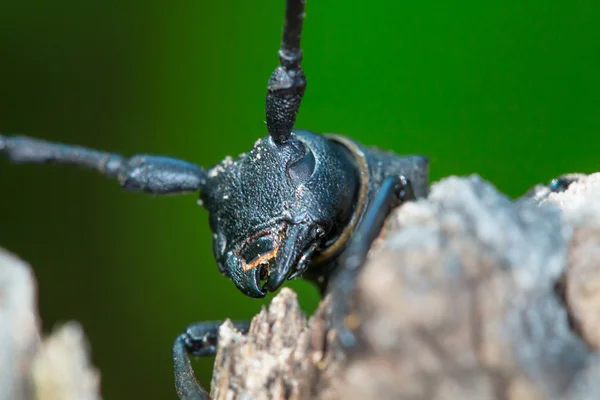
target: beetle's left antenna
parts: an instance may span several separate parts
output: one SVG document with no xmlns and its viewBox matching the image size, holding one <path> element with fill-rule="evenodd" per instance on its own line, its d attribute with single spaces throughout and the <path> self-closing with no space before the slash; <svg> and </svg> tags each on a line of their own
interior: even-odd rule
<svg viewBox="0 0 600 400">
<path fill-rule="evenodd" d="M 266 112 L 267 128 L 275 143 L 280 144 L 287 142 L 293 128 L 306 85 L 306 79 L 300 65 L 302 57 L 300 45 L 301 34 L 304 15 L 305 0 L 287 0 L 285 22 L 281 47 L 279 51 L 280 66 L 275 69 L 269 80 L 266 101 Z"/>
<path fill-rule="evenodd" d="M 156 194 L 178 194 L 197 191 L 206 183 L 206 174 L 203 168 L 195 164 L 182 160 L 168 157 L 140 154 L 127 158 L 115 153 L 109 153 L 82 147 L 50 142 L 22 136 L 6 136 L 0 135 L 0 155 L 5 155 L 9 160 L 19 163 L 44 163 L 69 164 L 88 168 L 98 171 L 107 177 L 117 179 L 123 188 L 127 190 Z"/>
</svg>

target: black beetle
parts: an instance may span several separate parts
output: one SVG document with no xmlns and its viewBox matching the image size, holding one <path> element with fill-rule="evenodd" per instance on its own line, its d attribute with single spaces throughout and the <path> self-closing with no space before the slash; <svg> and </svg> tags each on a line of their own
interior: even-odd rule
<svg viewBox="0 0 600 400">
<path fill-rule="evenodd" d="M 288 0 L 282 44 L 279 54 L 280 64 L 269 78 L 266 103 L 266 118 L 269 135 L 257 141 L 253 149 L 235 159 L 228 158 L 208 170 L 189 162 L 168 157 L 141 154 L 129 158 L 76 146 L 48 142 L 21 136 L 0 136 L 0 152 L 13 162 L 62 163 L 88 167 L 118 180 L 124 189 L 155 194 L 182 194 L 200 190 L 200 202 L 208 210 L 214 241 L 214 254 L 220 269 L 247 296 L 259 298 L 277 290 L 285 280 L 300 277 L 314 282 L 322 292 L 332 291 L 337 317 L 334 322 L 343 343 L 350 347 L 356 342 L 351 331 L 343 326 L 343 317 L 349 308 L 347 301 L 355 276 L 390 210 L 405 201 L 425 196 L 428 189 L 428 159 L 423 156 L 402 156 L 361 145 L 346 137 L 335 135 L 324 135 L 293 129 L 307 81 L 300 66 L 302 56 L 300 42 L 305 0 Z M 179 397 L 188 399 L 208 398 L 208 394 L 196 382 L 187 355 L 213 355 L 216 349 L 216 333 L 221 321 L 192 324 L 175 342 L 173 350 L 176 386 Z M 238 322 L 237 328 L 247 330 L 248 322 Z"/>
</svg>

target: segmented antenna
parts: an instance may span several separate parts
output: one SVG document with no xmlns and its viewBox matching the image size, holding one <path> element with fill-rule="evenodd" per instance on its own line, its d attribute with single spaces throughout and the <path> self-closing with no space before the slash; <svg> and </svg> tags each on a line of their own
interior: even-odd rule
<svg viewBox="0 0 600 400">
<path fill-rule="evenodd" d="M 268 88 L 266 100 L 266 112 L 267 128 L 270 135 L 277 144 L 282 144 L 286 142 L 291 134 L 306 86 L 306 79 L 300 65 L 302 57 L 300 45 L 301 34 L 304 15 L 305 0 L 287 0 L 285 22 L 281 47 L 279 51 L 280 66 L 275 69 L 268 82 Z"/>
</svg>

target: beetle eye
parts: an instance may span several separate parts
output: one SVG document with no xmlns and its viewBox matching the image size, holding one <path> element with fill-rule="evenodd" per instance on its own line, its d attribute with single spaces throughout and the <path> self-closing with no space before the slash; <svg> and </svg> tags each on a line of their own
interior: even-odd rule
<svg viewBox="0 0 600 400">
<path fill-rule="evenodd" d="M 308 179 L 313 174 L 315 167 L 315 158 L 312 152 L 308 148 L 303 157 L 290 164 L 288 168 L 288 173 L 290 177 L 293 181 L 304 181 Z"/>
</svg>

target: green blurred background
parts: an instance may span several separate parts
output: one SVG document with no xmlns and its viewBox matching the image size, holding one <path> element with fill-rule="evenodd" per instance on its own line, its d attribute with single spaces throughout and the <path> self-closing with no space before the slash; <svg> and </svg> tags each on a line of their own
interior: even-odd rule
<svg viewBox="0 0 600 400">
<path fill-rule="evenodd" d="M 568 1 L 531 0 L 441 2 L 308 0 L 303 44 L 308 87 L 296 126 L 317 131 L 344 133 L 363 142 L 400 152 L 430 155 L 432 180 L 449 175 L 478 173 L 511 196 L 520 195 L 537 182 L 544 182 L 561 173 L 598 171 L 600 148 L 600 3 L 596 0 Z M 258 137 L 265 135 L 264 102 L 267 78 L 276 65 L 285 1 L 188 2 L 45 0 L 3 0 L 0 6 L 0 132 L 25 134 L 130 154 L 137 152 L 169 154 L 207 165 L 248 150 Z M 0 162 L 1 211 L 0 243 L 34 265 L 39 282 L 40 307 L 45 330 L 70 319 L 81 321 L 92 344 L 94 363 L 100 368 L 105 399 L 175 399 L 170 358 L 171 343 L 189 322 L 206 319 L 250 318 L 264 302 L 243 297 L 228 280 L 220 277 L 212 255 L 206 212 L 196 205 L 196 196 L 155 198 L 121 192 L 116 184 L 90 172 L 61 167 L 13 166 Z M 307 282 L 293 282 L 306 312 L 312 312 L 318 300 L 316 292 Z M 198 375 L 205 384 L 210 380 L 212 358 L 194 363 Z"/>
</svg>

